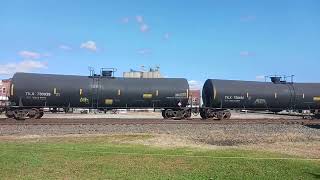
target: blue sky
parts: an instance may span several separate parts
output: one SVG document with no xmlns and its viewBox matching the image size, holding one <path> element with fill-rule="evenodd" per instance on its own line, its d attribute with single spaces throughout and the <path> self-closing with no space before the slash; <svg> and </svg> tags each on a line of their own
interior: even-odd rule
<svg viewBox="0 0 320 180">
<path fill-rule="evenodd" d="M 62 74 L 71 74 L 88 75 L 88 66 L 95 67 L 97 71 L 100 67 L 116 67 L 118 71 L 116 75 L 121 76 L 123 71 L 131 69 L 139 69 L 142 64 L 147 67 L 159 65 L 163 74 L 169 77 L 182 77 L 199 82 L 203 82 L 208 78 L 256 80 L 263 75 L 278 74 L 296 75 L 296 81 L 320 81 L 319 71 L 320 59 L 320 1 L 314 0 L 302 0 L 298 1 L 290 0 L 243 1 L 225 0 L 221 1 L 209 0 L 190 1 L 176 0 L 138 0 L 134 1 L 114 0 L 87 1 L 59 0 L 0 0 L 0 78 L 7 78 L 15 71 L 23 71 Z"/>
</svg>

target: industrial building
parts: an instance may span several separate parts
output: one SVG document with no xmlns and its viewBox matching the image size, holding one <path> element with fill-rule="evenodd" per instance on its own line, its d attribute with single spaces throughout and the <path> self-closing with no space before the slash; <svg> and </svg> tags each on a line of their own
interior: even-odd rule
<svg viewBox="0 0 320 180">
<path fill-rule="evenodd" d="M 160 67 L 155 67 L 157 68 L 149 68 L 149 70 L 147 71 L 143 70 L 143 68 L 139 71 L 131 69 L 130 70 L 129 72 L 123 72 L 123 77 L 128 78 L 162 78 L 159 68 Z"/>
<path fill-rule="evenodd" d="M 3 80 L 1 81 L 0 82 L 0 107 L 1 107 L 5 106 L 8 101 L 8 99 L 10 92 L 9 93 L 10 85 L 10 80 Z"/>
<path fill-rule="evenodd" d="M 200 100 L 201 98 L 200 93 L 201 95 L 200 90 L 190 90 L 189 93 L 189 104 L 193 107 L 200 107 Z"/>
</svg>

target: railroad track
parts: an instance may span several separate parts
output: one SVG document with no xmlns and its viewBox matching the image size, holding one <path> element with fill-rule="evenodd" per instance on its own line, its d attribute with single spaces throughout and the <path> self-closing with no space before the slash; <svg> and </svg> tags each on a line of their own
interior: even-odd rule
<svg viewBox="0 0 320 180">
<path fill-rule="evenodd" d="M 290 124 L 313 125 L 320 125 L 320 120 L 296 119 L 235 119 L 216 121 L 218 120 L 201 120 L 200 118 L 196 119 L 186 120 L 174 120 L 152 119 L 107 119 L 97 118 L 75 119 L 70 118 L 66 119 L 58 118 L 54 119 L 50 118 L 44 119 L 28 119 L 24 121 L 18 121 L 11 119 L 0 119 L 0 126 L 3 125 L 137 125 L 160 124 L 196 124 L 194 125 L 201 124 Z"/>
</svg>

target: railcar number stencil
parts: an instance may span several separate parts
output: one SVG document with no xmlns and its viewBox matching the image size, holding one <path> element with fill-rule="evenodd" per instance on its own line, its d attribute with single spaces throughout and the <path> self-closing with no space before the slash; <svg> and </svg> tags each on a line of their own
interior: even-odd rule
<svg viewBox="0 0 320 180">
<path fill-rule="evenodd" d="M 25 92 L 25 95 L 28 96 L 33 96 L 46 97 L 50 97 L 51 95 L 51 93 L 47 92 Z"/>
</svg>

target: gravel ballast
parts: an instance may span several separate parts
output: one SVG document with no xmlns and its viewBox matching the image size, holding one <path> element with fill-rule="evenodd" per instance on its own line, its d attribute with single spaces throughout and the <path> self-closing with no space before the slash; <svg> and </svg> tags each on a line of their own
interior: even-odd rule
<svg viewBox="0 0 320 180">
<path fill-rule="evenodd" d="M 165 147 L 186 147 L 211 149 L 212 148 L 238 148 L 248 150 L 257 150 L 274 152 L 300 156 L 308 158 L 320 158 L 320 129 L 310 128 L 302 125 L 294 124 L 287 125 L 285 124 L 261 124 L 169 124 L 121 125 L 100 125 L 96 124 L 74 125 L 0 125 L 0 140 L 27 138 L 47 138 L 60 136 L 65 137 L 73 137 L 115 135 L 146 134 L 151 134 L 153 138 L 128 143 L 136 143 L 146 145 Z"/>
<path fill-rule="evenodd" d="M 106 134 L 110 135 L 115 134 L 132 134 L 136 133 L 157 134 L 165 134 L 183 136 L 192 139 L 204 141 L 209 141 L 206 143 L 213 144 L 224 145 L 222 141 L 233 140 L 242 143 L 270 142 L 279 141 L 301 141 L 320 140 L 320 130 L 300 125 L 270 124 L 157 124 L 149 125 L 151 124 L 141 125 L 96 125 L 88 124 L 86 125 L 4 125 L 0 126 L 0 135 L 3 136 L 13 135 L 17 136 L 32 135 L 57 135 L 80 134 Z"/>
</svg>

